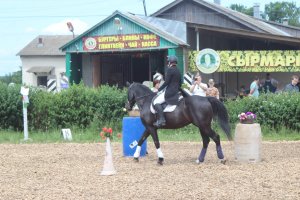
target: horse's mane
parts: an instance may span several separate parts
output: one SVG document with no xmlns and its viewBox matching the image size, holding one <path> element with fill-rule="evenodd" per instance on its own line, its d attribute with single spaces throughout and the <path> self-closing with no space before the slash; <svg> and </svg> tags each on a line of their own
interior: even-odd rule
<svg viewBox="0 0 300 200">
<path fill-rule="evenodd" d="M 149 93 L 150 94 L 154 92 L 148 87 L 140 83 L 133 82 L 135 83 L 132 84 L 136 87 L 139 87 L 143 89 L 144 90 L 146 90 L 144 92 L 148 94 Z"/>
</svg>

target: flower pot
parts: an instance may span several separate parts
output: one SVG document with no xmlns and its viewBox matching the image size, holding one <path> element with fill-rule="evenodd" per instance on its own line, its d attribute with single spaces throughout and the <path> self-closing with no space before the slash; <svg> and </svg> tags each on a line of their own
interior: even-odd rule
<svg viewBox="0 0 300 200">
<path fill-rule="evenodd" d="M 244 120 L 239 121 L 243 124 L 253 124 L 254 123 L 254 119 L 250 118 L 249 120 L 248 118 Z"/>
<path fill-rule="evenodd" d="M 238 123 L 240 124 L 237 124 L 235 129 L 234 144 L 234 153 L 236 161 L 243 162 L 260 162 L 261 160 L 261 143 L 262 139 L 261 130 L 260 124 L 256 123 L 254 123 L 249 125 Z"/>
</svg>

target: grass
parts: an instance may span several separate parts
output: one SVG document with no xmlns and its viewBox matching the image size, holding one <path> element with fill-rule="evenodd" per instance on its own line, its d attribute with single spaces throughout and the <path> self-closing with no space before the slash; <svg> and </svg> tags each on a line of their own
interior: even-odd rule
<svg viewBox="0 0 300 200">
<path fill-rule="evenodd" d="M 64 140 L 62 135 L 61 134 L 60 130 L 54 130 L 46 132 L 33 131 L 29 131 L 29 140 L 26 141 L 26 143 L 59 143 L 70 142 L 65 140 Z M 72 142 L 79 143 L 86 143 L 105 142 L 100 138 L 99 134 L 88 130 L 77 129 L 73 130 L 71 128 L 72 136 Z M 24 143 L 24 136 L 22 132 L 8 131 L 0 131 L 0 143 Z M 120 139 L 116 138 L 115 141 L 120 141 Z"/>
<path fill-rule="evenodd" d="M 160 141 L 191 141 L 193 142 L 202 141 L 198 128 L 192 125 L 190 125 L 180 129 L 170 130 L 159 130 L 159 137 Z M 261 127 L 263 139 L 265 141 L 295 141 L 300 140 L 300 133 L 296 131 L 293 131 L 283 128 L 280 130 L 275 131 L 267 127 Z M 60 143 L 69 142 L 64 140 L 59 129 L 46 132 L 38 131 L 29 131 L 29 136 L 30 140 L 26 141 L 26 143 Z M 100 137 L 98 131 L 90 129 L 71 128 L 72 136 L 73 139 L 72 142 L 79 143 L 89 143 L 104 142 Z M 17 132 L 9 130 L 2 130 L 0 133 L 0 143 L 9 143 L 14 144 L 23 143 L 24 136 L 22 132 Z M 220 134 L 221 140 L 227 140 L 226 135 L 218 127 L 214 125 L 214 129 Z M 123 141 L 115 136 L 113 142 L 121 142 Z M 122 130 L 117 130 L 113 132 L 115 135 Z M 147 141 L 152 142 L 152 138 L 150 136 Z M 234 124 L 232 130 L 232 137 L 234 134 Z"/>
<path fill-rule="evenodd" d="M 299 141 L 300 139 L 300 135 L 299 131 L 291 130 L 289 130 L 285 128 L 281 128 L 280 130 L 276 130 L 276 131 L 267 127 L 262 127 L 262 132 L 263 140 L 270 141 L 285 141 L 283 140 L 290 141 Z"/>
</svg>

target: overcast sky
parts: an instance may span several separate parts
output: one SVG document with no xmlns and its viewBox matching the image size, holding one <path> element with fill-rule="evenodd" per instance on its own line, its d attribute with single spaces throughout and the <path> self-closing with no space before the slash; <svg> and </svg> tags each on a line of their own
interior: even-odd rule
<svg viewBox="0 0 300 200">
<path fill-rule="evenodd" d="M 0 15 L 0 36 L 1 40 L 0 51 L 0 76 L 17 71 L 21 65 L 21 60 L 16 54 L 32 40 L 39 35 L 71 34 L 66 26 L 66 22 L 70 21 L 73 23 L 75 35 L 83 32 L 101 21 L 101 20 L 110 15 L 116 10 L 135 13 L 136 14 L 144 14 L 143 4 L 143 0 L 57 0 L 0 0 L 0 6 L 1 10 Z M 261 11 L 263 11 L 265 4 L 277 1 L 263 0 L 249 0 L 245 1 L 239 0 L 221 0 L 221 6 L 229 7 L 232 4 L 241 4 L 249 7 L 253 6 L 254 3 L 259 2 Z M 173 0 L 146 0 L 146 4 L 148 15 L 158 10 L 169 3 L 173 2 Z M 296 5 L 299 7 L 300 1 L 298 0 Z M 297 2 L 292 0 L 284 0 L 291 2 Z M 206 0 L 210 2 L 214 0 Z"/>
</svg>

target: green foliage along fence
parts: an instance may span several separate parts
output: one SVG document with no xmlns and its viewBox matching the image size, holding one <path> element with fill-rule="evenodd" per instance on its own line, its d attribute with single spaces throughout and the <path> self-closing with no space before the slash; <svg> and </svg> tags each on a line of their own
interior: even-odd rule
<svg viewBox="0 0 300 200">
<path fill-rule="evenodd" d="M 229 112 L 230 118 L 231 123 L 236 123 L 238 120 L 238 114 L 249 111 L 255 113 L 257 116 L 257 122 L 263 125 L 268 126 L 272 128 L 278 129 L 283 126 L 289 129 L 300 130 L 300 93 L 286 93 L 276 94 L 269 93 L 261 95 L 258 99 L 252 98 L 247 98 L 228 101 L 225 104 Z"/>
<path fill-rule="evenodd" d="M 5 83 L 0 82 L 0 129 L 19 129 L 19 131 L 22 127 L 23 122 L 22 117 L 22 101 L 20 93 L 20 85 L 9 86 Z"/>
<path fill-rule="evenodd" d="M 30 129 L 45 130 L 74 126 L 84 128 L 88 126 L 92 123 L 101 123 L 113 121 L 120 121 L 123 117 L 125 113 L 122 110 L 126 100 L 126 90 L 121 90 L 115 87 L 111 87 L 104 85 L 98 88 L 90 88 L 86 87 L 82 84 L 74 85 L 67 89 L 55 94 L 44 91 L 45 90 L 31 88 L 30 91 L 29 98 L 30 102 L 28 108 L 28 121 Z M 4 84 L 0 84 L 1 93 L 0 97 L 1 103 L 0 107 L 1 109 L 0 114 L 1 120 L 0 125 L 0 129 L 12 128 L 21 130 L 23 125 L 22 122 L 22 102 L 20 92 L 20 86 L 16 86 L 11 88 Z"/>
<path fill-rule="evenodd" d="M 96 128 L 100 128 L 104 125 L 112 125 L 120 122 L 125 114 L 122 109 L 126 101 L 127 91 L 105 85 L 97 88 L 90 88 L 86 87 L 82 84 L 72 86 L 68 89 L 55 94 L 44 91 L 45 90 L 31 88 L 29 98 L 30 102 L 28 108 L 28 121 L 30 129 L 39 130 L 45 130 L 72 127 L 78 127 L 83 128 L 91 126 Z M 300 93 L 283 93 L 281 94 L 263 94 L 258 99 L 252 98 L 248 98 L 226 101 L 225 104 L 229 113 L 231 122 L 233 124 L 238 122 L 238 114 L 249 111 L 257 114 L 257 122 L 263 125 L 278 129 L 283 126 L 290 129 L 300 130 Z M 22 101 L 20 93 L 20 85 L 9 86 L 0 82 L 0 129 L 10 129 L 23 130 Z"/>
</svg>

